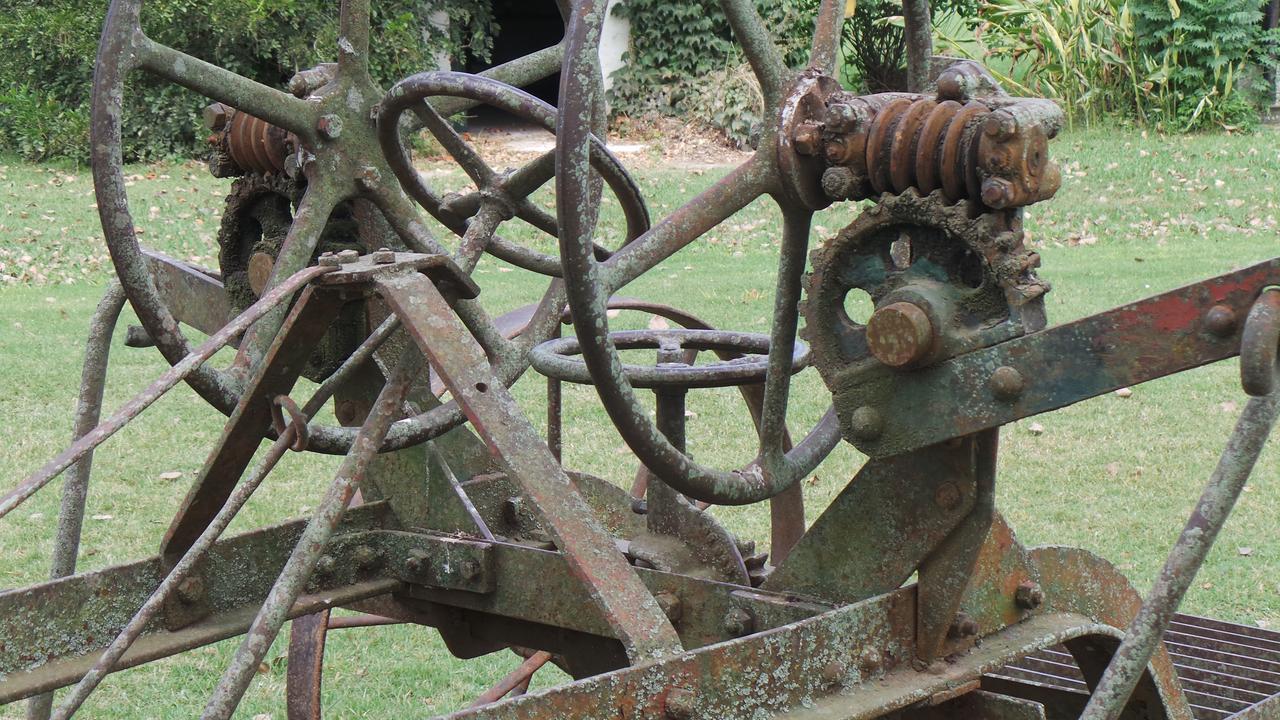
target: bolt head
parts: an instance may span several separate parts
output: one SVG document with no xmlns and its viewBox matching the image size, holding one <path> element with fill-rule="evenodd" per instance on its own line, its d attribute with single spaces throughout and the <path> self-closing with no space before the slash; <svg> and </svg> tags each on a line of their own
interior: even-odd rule
<svg viewBox="0 0 1280 720">
<path fill-rule="evenodd" d="M 846 103 L 833 103 L 827 107 L 824 119 L 824 124 L 832 133 L 844 133 L 857 132 L 866 113 L 860 112 L 851 105 Z"/>
<path fill-rule="evenodd" d="M 1025 380 L 1019 371 L 1009 366 L 1000 366 L 993 372 L 990 382 L 990 386 L 993 394 L 997 399 L 1005 401 L 1012 401 L 1021 396 L 1025 389 Z"/>
<path fill-rule="evenodd" d="M 1015 602 L 1021 608 L 1027 610 L 1033 610 L 1041 606 L 1045 600 L 1045 596 L 1043 590 L 1038 584 L 1033 581 L 1028 580 L 1019 584 L 1015 592 Z"/>
<path fill-rule="evenodd" d="M 317 131 L 323 138 L 330 139 L 336 139 L 341 135 L 343 122 L 339 116 L 331 114 L 327 114 L 320 117 L 317 123 Z"/>
<path fill-rule="evenodd" d="M 1014 188 L 1010 182 L 1002 178 L 989 178 L 983 181 L 981 188 L 981 196 L 984 204 L 995 209 L 1002 209 L 1008 207 L 1013 201 Z"/>
<path fill-rule="evenodd" d="M 997 142 L 1006 142 L 1012 139 L 1017 134 L 1019 127 L 1017 120 L 1009 112 L 997 111 L 988 115 L 983 125 L 983 133 Z"/>
<path fill-rule="evenodd" d="M 479 563 L 471 559 L 466 559 L 461 562 L 459 566 L 459 573 L 462 578 L 467 581 L 471 581 L 480 576 L 481 570 Z"/>
<path fill-rule="evenodd" d="M 203 111 L 203 118 L 206 128 L 215 132 L 220 131 L 225 127 L 229 117 L 229 108 L 225 105 L 221 103 L 214 103 L 205 107 Z"/>
</svg>

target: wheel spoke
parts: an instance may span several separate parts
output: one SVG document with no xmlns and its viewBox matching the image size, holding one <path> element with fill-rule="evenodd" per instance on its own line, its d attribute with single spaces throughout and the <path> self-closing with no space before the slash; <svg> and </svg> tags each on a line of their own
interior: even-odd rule
<svg viewBox="0 0 1280 720">
<path fill-rule="evenodd" d="M 470 144 L 463 139 L 446 119 L 427 103 L 417 103 L 412 109 L 428 131 L 433 135 L 443 148 L 458 164 L 477 186 L 483 189 L 489 189 L 497 181 L 497 175 L 480 156 Z"/>
<path fill-rule="evenodd" d="M 715 227 L 769 190 L 772 181 L 762 172 L 763 165 L 752 159 L 740 166 L 658 223 L 634 241 L 615 253 L 599 267 L 605 296 L 611 295 Z"/>
<path fill-rule="evenodd" d="M 815 29 L 809 62 L 809 66 L 827 74 L 834 73 L 839 55 L 842 28 L 844 19 L 844 0 L 822 0 L 815 24 Z"/>
<path fill-rule="evenodd" d="M 766 26 L 756 9 L 753 0 L 721 0 L 721 5 L 727 17 L 735 37 L 741 45 L 755 75 L 760 83 L 766 108 L 773 108 L 779 105 L 784 87 L 790 74 L 780 51 L 772 39 Z"/>
<path fill-rule="evenodd" d="M 339 73 L 354 72 L 367 73 L 370 32 L 370 0 L 342 0 L 340 14 L 340 31 L 338 43 Z"/>
<path fill-rule="evenodd" d="M 378 183 L 369 186 L 370 197 L 378 206 L 394 230 L 414 252 L 451 255 L 445 247 L 437 241 L 421 219 L 417 210 L 400 190 Z M 459 299 L 453 305 L 459 316 L 496 364 L 502 358 L 518 352 L 518 348 L 501 334 L 493 320 L 477 301 Z"/>
<path fill-rule="evenodd" d="M 478 76 L 493 80 L 516 87 L 522 87 L 547 78 L 559 72 L 564 58 L 564 47 L 561 43 L 480 72 Z M 447 117 L 480 105 L 482 101 L 460 97 L 437 97 L 428 101 L 441 115 Z"/>
<path fill-rule="evenodd" d="M 151 73 L 296 134 L 308 140 L 313 139 L 317 120 L 316 110 L 310 103 L 147 38 L 143 37 L 138 41 L 138 66 Z"/>
</svg>

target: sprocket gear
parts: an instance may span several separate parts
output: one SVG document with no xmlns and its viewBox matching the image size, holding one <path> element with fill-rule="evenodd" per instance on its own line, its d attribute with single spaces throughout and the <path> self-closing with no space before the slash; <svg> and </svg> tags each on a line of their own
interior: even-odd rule
<svg viewBox="0 0 1280 720">
<path fill-rule="evenodd" d="M 1043 328 L 1045 321 L 1042 298 L 1050 287 L 1034 274 L 1040 257 L 1024 245 L 1020 211 L 987 211 L 972 200 L 949 204 L 940 191 L 923 196 L 910 189 L 898 195 L 886 194 L 811 255 L 812 270 L 805 280 L 807 296 L 801 307 L 806 324 L 799 334 L 812 345 L 815 365 L 831 390 L 842 384 L 840 377 L 879 364 L 868 346 L 866 318 L 851 317 L 846 304 L 851 292 L 864 292 L 877 308 L 903 300 L 928 309 L 929 320 L 936 331 L 925 362 L 931 362 Z"/>
</svg>

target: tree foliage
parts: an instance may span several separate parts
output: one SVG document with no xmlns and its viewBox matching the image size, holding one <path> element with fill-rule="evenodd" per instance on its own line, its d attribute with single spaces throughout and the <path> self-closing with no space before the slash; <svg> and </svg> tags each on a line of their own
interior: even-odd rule
<svg viewBox="0 0 1280 720">
<path fill-rule="evenodd" d="M 87 156 L 90 85 L 106 3 L 77 0 L 10 0 L 0 27 L 0 144 L 32 159 Z M 155 40 L 271 86 L 282 86 L 296 71 L 336 58 L 337 4 L 331 0 L 148 0 L 143 9 L 143 30 Z M 373 3 L 371 65 L 375 79 L 387 85 L 404 76 L 434 66 L 434 57 L 442 51 L 460 59 L 470 55 L 487 58 L 495 28 L 488 0 L 387 0 Z M 194 152 L 202 132 L 198 117 L 207 100 L 168 82 L 135 71 L 127 85 L 122 132 L 126 160 L 145 160 Z M 450 21 L 445 31 L 428 20 L 438 9 L 447 12 Z"/>
</svg>

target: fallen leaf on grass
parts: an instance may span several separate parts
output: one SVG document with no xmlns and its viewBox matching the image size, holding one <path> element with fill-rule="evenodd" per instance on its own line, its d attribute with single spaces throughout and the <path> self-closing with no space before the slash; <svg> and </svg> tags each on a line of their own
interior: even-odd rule
<svg viewBox="0 0 1280 720">
<path fill-rule="evenodd" d="M 1251 556 L 1253 551 L 1251 547 L 1243 546 L 1237 548 L 1238 554 L 1242 556 Z"/>
<path fill-rule="evenodd" d="M 1113 393 L 1118 397 L 1126 399 L 1132 397 L 1133 391 L 1129 388 L 1126 387 L 1118 389 Z"/>
<path fill-rule="evenodd" d="M 1044 433 L 1045 429 L 1043 425 L 1039 423 L 1033 423 L 1028 426 L 1028 431 L 1033 435 L 1040 435 Z"/>
<path fill-rule="evenodd" d="M 114 519 L 114 516 L 109 514 L 97 514 L 92 516 L 92 519 L 98 521 L 105 521 Z"/>
<path fill-rule="evenodd" d="M 167 471 L 159 474 L 159 479 L 167 481 L 174 481 L 182 477 L 183 473 L 180 471 Z"/>
</svg>

